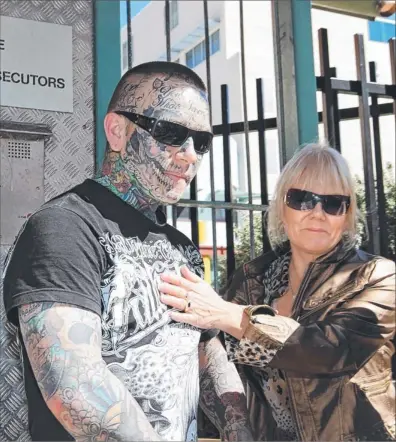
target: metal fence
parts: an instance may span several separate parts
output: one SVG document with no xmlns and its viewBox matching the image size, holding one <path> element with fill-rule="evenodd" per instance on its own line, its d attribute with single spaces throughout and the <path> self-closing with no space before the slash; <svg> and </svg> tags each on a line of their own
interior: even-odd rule
<svg viewBox="0 0 396 442">
<path fill-rule="evenodd" d="M 271 249 L 265 232 L 264 214 L 268 203 L 267 171 L 266 160 L 266 131 L 277 128 L 277 118 L 264 118 L 263 79 L 256 79 L 257 119 L 248 121 L 247 113 L 243 1 L 239 0 L 241 53 L 243 121 L 231 123 L 229 117 L 229 91 L 227 85 L 221 85 L 221 123 L 213 126 L 214 135 L 222 137 L 224 170 L 224 201 L 216 200 L 214 180 L 215 169 L 213 151 L 210 152 L 210 177 L 211 201 L 201 201 L 197 199 L 197 183 L 195 179 L 191 184 L 190 198 L 181 200 L 178 205 L 172 207 L 172 222 L 175 227 L 181 213 L 188 210 L 191 223 L 191 238 L 195 244 L 200 245 L 198 215 L 199 208 L 206 208 L 211 211 L 212 246 L 213 250 L 211 266 L 214 287 L 218 289 L 218 275 L 217 214 L 219 210 L 225 210 L 226 242 L 226 272 L 229 277 L 235 269 L 235 211 L 245 211 L 249 219 L 250 257 L 254 257 L 256 247 L 253 215 L 256 210 L 262 215 L 262 250 L 267 251 Z M 374 61 L 369 64 L 369 75 L 366 71 L 365 49 L 362 35 L 354 35 L 357 78 L 349 81 L 337 79 L 336 68 L 332 67 L 329 57 L 328 37 L 326 29 L 319 29 L 319 36 L 321 76 L 316 77 L 317 89 L 323 95 L 323 112 L 318 112 L 319 122 L 324 124 L 325 137 L 337 150 L 342 151 L 340 132 L 340 122 L 359 119 L 361 128 L 361 137 L 363 153 L 367 232 L 369 238 L 365 247 L 371 252 L 388 256 L 388 230 L 384 190 L 379 123 L 381 116 L 396 114 L 396 88 L 395 39 L 389 41 L 390 62 L 392 67 L 392 84 L 376 84 L 376 67 Z M 230 149 L 230 135 L 244 134 L 247 172 L 247 184 L 248 194 L 246 203 L 237 202 L 233 195 Z M 253 204 L 252 191 L 252 180 L 249 138 L 249 133 L 257 133 L 259 150 L 260 174 L 260 204 Z M 204 18 L 207 86 L 210 103 L 212 99 L 211 65 L 208 10 L 208 0 L 202 0 Z M 165 0 L 165 12 L 166 48 L 167 60 L 171 60 L 171 50 L 170 1 Z M 359 107 L 339 109 L 338 99 L 341 94 L 353 94 L 359 98 Z M 129 68 L 132 64 L 131 33 L 131 13 L 130 2 L 127 2 L 128 42 L 128 52 Z M 379 98 L 391 98 L 394 102 L 379 104 Z M 371 138 L 371 124 L 374 132 Z"/>
</svg>

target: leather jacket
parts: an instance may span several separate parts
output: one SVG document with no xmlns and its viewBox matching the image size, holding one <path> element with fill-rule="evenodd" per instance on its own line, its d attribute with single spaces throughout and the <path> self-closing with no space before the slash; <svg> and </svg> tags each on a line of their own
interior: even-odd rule
<svg viewBox="0 0 396 442">
<path fill-rule="evenodd" d="M 225 300 L 243 305 L 262 306 L 257 309 L 248 309 L 249 323 L 243 337 L 232 350 L 227 346 L 230 359 L 236 363 L 246 388 L 250 416 L 255 440 L 279 440 L 275 422 L 258 380 L 260 364 L 281 370 L 286 381 L 294 423 L 299 439 L 305 441 L 325 441 L 392 440 L 396 439 L 395 422 L 395 386 L 392 380 L 392 358 L 395 350 L 392 342 L 395 332 L 395 263 L 379 256 L 374 256 L 357 249 L 347 250 L 341 242 L 334 250 L 318 259 L 309 266 L 296 297 L 291 317 L 280 316 L 268 306 L 276 294 L 278 283 L 289 272 L 282 264 L 284 255 L 265 254 L 242 266 L 234 275 L 225 294 Z M 270 360 L 261 356 L 265 352 L 272 355 Z"/>
</svg>

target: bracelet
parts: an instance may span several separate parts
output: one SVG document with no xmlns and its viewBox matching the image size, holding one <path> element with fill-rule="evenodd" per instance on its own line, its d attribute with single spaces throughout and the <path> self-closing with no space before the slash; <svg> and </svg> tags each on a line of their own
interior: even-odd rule
<svg viewBox="0 0 396 442">
<path fill-rule="evenodd" d="M 244 310 L 244 312 L 252 323 L 256 322 L 255 320 L 255 316 L 261 314 L 267 315 L 274 316 L 276 315 L 276 311 L 271 307 L 267 305 L 259 305 L 254 306 L 250 305 L 251 306 L 247 306 Z"/>
</svg>

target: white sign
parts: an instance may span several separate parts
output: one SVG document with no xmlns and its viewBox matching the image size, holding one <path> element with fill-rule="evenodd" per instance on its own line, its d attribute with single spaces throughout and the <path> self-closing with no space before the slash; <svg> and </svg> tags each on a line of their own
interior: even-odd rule
<svg viewBox="0 0 396 442">
<path fill-rule="evenodd" d="M 73 112 L 73 73 L 72 50 L 72 27 L 68 26 L 0 16 L 0 105 L 6 106 L 66 112 Z"/>
</svg>

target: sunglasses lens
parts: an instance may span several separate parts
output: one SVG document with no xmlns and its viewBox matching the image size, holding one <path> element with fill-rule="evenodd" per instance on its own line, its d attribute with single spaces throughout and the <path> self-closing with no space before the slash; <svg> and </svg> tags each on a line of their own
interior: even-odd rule
<svg viewBox="0 0 396 442">
<path fill-rule="evenodd" d="M 152 135 L 157 141 L 167 145 L 174 146 L 180 146 L 186 141 L 189 132 L 187 128 L 178 124 L 162 120 L 159 120 L 155 126 L 154 131 Z"/>
<path fill-rule="evenodd" d="M 323 208 L 325 212 L 331 215 L 337 215 L 335 216 L 343 215 L 347 210 L 349 206 L 347 202 L 343 196 L 333 195 L 328 195 L 324 197 L 323 206 Z"/>
<path fill-rule="evenodd" d="M 286 204 L 291 208 L 295 210 L 312 210 L 314 206 L 314 201 L 312 193 L 310 192 L 298 189 L 289 189 L 286 196 Z"/>
<path fill-rule="evenodd" d="M 196 132 L 193 137 L 194 144 L 194 148 L 197 153 L 203 154 L 209 151 L 212 145 L 212 142 L 213 136 L 211 133 L 207 132 Z"/>
<path fill-rule="evenodd" d="M 328 195 L 322 196 L 314 194 L 311 192 L 298 189 L 289 189 L 286 195 L 286 202 L 287 206 L 295 210 L 299 210 L 301 211 L 314 209 L 317 203 L 321 202 L 323 210 L 330 215 L 339 216 L 346 213 L 350 204 L 350 198 L 342 195 Z"/>
</svg>

